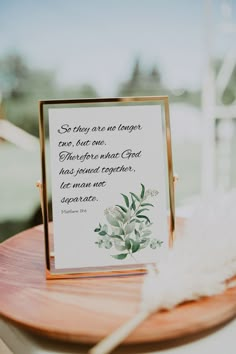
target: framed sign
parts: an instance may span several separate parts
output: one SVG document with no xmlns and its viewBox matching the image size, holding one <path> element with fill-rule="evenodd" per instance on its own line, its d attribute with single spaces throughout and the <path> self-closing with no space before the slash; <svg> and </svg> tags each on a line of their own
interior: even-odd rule
<svg viewBox="0 0 236 354">
<path fill-rule="evenodd" d="M 148 263 L 156 262 L 161 255 L 172 244 L 175 223 L 173 175 L 168 97 L 153 97 L 148 97 L 48 100 L 39 102 L 39 116 L 42 170 L 42 208 L 45 238 L 46 267 L 47 279 L 78 276 L 92 276 L 139 272 L 145 269 Z M 52 214 L 53 224 L 49 224 L 49 214 Z M 49 204 L 49 193 L 53 202 Z"/>
</svg>

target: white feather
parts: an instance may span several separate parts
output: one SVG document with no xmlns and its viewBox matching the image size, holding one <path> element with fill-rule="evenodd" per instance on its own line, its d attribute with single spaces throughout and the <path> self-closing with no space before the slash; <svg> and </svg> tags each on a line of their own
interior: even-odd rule
<svg viewBox="0 0 236 354">
<path fill-rule="evenodd" d="M 109 353 L 131 333 L 133 329 L 152 313 L 162 309 L 170 309 L 187 300 L 196 300 L 202 297 L 211 296 L 224 292 L 227 286 L 236 286 L 235 282 L 226 286 L 226 281 L 236 275 L 236 214 L 235 210 L 236 200 L 236 191 L 227 196 L 217 196 L 211 201 L 206 202 L 198 207 L 195 213 L 187 223 L 184 234 L 178 237 L 174 244 L 174 248 L 168 251 L 167 256 L 161 259 L 159 263 L 154 267 L 148 267 L 148 272 L 145 277 L 142 289 L 142 300 L 140 306 L 140 312 L 129 321 L 110 335 L 89 351 L 89 354 L 105 354 Z"/>
<path fill-rule="evenodd" d="M 235 210 L 236 202 L 236 191 L 228 195 L 218 196 L 204 204 L 199 206 L 194 214 L 187 223 L 184 234 L 175 241 L 174 248 L 168 251 L 167 257 L 162 259 L 157 265 L 158 273 L 153 270 L 149 270 L 143 285 L 142 296 L 141 309 L 150 312 L 156 311 L 160 309 L 170 309 L 179 304 L 187 300 L 195 300 L 201 297 L 214 295 L 223 292 L 226 287 L 225 281 L 236 275 L 236 214 Z"/>
</svg>

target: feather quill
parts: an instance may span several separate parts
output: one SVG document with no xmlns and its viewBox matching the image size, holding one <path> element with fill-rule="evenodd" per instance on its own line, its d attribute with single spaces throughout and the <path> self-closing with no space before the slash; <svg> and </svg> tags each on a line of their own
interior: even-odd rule
<svg viewBox="0 0 236 354">
<path fill-rule="evenodd" d="M 198 207 L 193 215 L 186 224 L 183 234 L 176 239 L 173 249 L 170 249 L 165 257 L 156 265 L 158 272 L 155 271 L 154 267 L 149 267 L 147 275 L 145 277 L 142 289 L 140 308 L 140 312 L 133 318 L 123 326 L 102 341 L 89 352 L 91 354 L 105 354 L 109 353 L 122 341 L 146 318 L 152 313 L 162 309 L 171 309 L 185 301 L 196 300 L 202 297 L 207 297 L 222 293 L 229 287 L 236 286 L 235 282 L 231 283 L 225 282 L 236 275 L 236 214 L 235 210 L 236 200 L 236 191 L 228 195 L 224 195 L 218 196 Z"/>
</svg>

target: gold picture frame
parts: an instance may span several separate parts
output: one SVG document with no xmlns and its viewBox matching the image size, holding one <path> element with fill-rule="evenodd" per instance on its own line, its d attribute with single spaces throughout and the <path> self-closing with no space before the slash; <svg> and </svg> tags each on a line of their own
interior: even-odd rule
<svg viewBox="0 0 236 354">
<path fill-rule="evenodd" d="M 62 107 L 112 105 L 128 105 L 151 104 L 160 104 L 162 108 L 165 135 L 166 155 L 166 159 L 168 182 L 169 208 L 170 212 L 169 219 L 169 247 L 173 247 L 175 226 L 175 204 L 174 181 L 172 156 L 171 135 L 170 124 L 169 103 L 168 96 L 142 96 L 138 97 L 124 97 L 81 99 L 73 99 L 43 100 L 39 101 L 39 121 L 40 143 L 41 167 L 42 179 L 37 185 L 40 189 L 41 205 L 44 228 L 45 254 L 46 270 L 46 279 L 55 279 L 79 277 L 109 276 L 125 274 L 143 273 L 147 267 L 141 264 L 132 269 L 125 269 L 121 266 L 111 267 L 102 267 L 102 269 L 92 268 L 94 269 L 55 269 L 54 260 L 53 239 L 49 225 L 49 215 L 48 194 L 47 185 L 48 187 L 46 161 L 46 138 L 45 117 L 47 110 L 51 107 Z"/>
</svg>

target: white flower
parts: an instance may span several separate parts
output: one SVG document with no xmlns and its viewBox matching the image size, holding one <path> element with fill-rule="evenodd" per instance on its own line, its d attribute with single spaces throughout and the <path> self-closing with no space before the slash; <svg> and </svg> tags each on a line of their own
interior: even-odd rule
<svg viewBox="0 0 236 354">
<path fill-rule="evenodd" d="M 146 199 L 150 196 L 153 197 L 157 196 L 159 192 L 157 190 L 153 189 L 149 189 L 145 192 L 144 199 Z"/>
<path fill-rule="evenodd" d="M 113 211 L 114 213 L 114 208 L 112 207 L 108 207 L 110 208 L 106 208 L 104 211 L 104 215 L 107 215 L 112 213 Z"/>
</svg>

